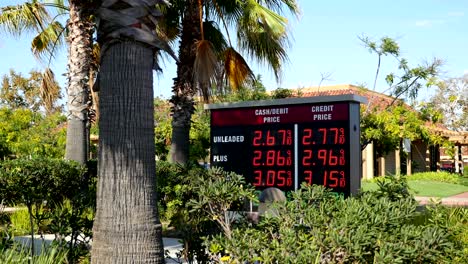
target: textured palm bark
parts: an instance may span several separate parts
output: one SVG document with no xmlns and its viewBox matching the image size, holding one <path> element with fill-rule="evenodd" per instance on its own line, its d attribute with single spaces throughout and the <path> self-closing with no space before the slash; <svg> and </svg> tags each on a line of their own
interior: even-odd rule
<svg viewBox="0 0 468 264">
<path fill-rule="evenodd" d="M 82 164 L 84 164 L 88 158 L 88 136 L 87 129 L 88 113 L 89 73 L 92 56 L 92 36 L 93 24 L 89 21 L 88 16 L 82 11 L 83 7 L 76 1 L 69 1 L 70 14 L 70 18 L 67 26 L 69 33 L 67 40 L 69 44 L 68 67 L 68 83 L 67 92 L 68 100 L 67 105 L 69 113 L 68 118 L 68 125 L 66 139 L 66 147 L 65 158 L 69 160 L 74 160 Z"/>
<path fill-rule="evenodd" d="M 186 2 L 186 11 L 183 18 L 181 39 L 179 49 L 179 61 L 177 64 L 177 77 L 174 79 L 173 94 L 171 98 L 173 119 L 172 120 L 172 136 L 170 154 L 171 161 L 175 163 L 185 164 L 189 158 L 189 136 L 191 125 L 191 117 L 194 111 L 194 96 L 196 93 L 195 85 L 193 79 L 193 67 L 196 55 L 195 45 L 195 41 L 200 39 L 200 24 L 199 19 L 198 6 L 196 1 L 191 0 Z"/>
<path fill-rule="evenodd" d="M 101 115 L 99 124 L 100 134 L 97 197 L 97 208 L 93 231 L 92 263 L 112 264 L 127 263 L 164 263 L 162 236 L 162 230 L 158 215 L 156 200 L 154 128 L 152 58 L 152 50 L 136 42 L 126 42 L 112 44 L 102 59 L 100 71 L 100 103 Z"/>
</svg>

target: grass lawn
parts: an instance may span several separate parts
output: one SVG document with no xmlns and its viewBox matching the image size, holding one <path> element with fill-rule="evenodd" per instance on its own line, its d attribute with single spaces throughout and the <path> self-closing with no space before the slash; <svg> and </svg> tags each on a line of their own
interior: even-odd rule
<svg viewBox="0 0 468 264">
<path fill-rule="evenodd" d="M 410 187 L 410 191 L 416 196 L 437 197 L 447 197 L 459 194 L 464 192 L 468 192 L 468 186 L 450 183 L 441 182 L 428 180 L 416 180 L 414 181 L 409 181 L 408 183 Z M 370 182 L 362 182 L 362 186 L 361 186 L 364 191 L 371 190 L 375 190 L 378 188 L 376 183 Z"/>
</svg>

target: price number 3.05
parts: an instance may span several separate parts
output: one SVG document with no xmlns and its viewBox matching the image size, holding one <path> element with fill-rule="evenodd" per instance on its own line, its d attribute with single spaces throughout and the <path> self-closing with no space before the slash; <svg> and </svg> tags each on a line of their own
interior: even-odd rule
<svg viewBox="0 0 468 264">
<path fill-rule="evenodd" d="M 292 185 L 292 172 L 287 170 L 254 170 L 254 180 L 253 185 L 256 187 L 274 187 L 272 186 L 279 187 L 286 187 L 284 186 L 291 187 Z"/>
</svg>

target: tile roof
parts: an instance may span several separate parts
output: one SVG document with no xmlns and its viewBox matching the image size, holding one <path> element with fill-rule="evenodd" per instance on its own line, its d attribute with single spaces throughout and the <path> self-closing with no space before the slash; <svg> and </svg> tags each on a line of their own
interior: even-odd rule
<svg viewBox="0 0 468 264">
<path fill-rule="evenodd" d="M 340 84 L 342 85 L 322 86 L 301 88 L 297 89 L 297 96 L 304 97 L 324 96 L 328 96 L 350 94 L 359 95 L 365 97 L 368 101 L 367 106 L 374 110 L 383 110 L 393 103 L 397 102 L 401 102 L 409 109 L 414 109 L 402 101 L 402 100 L 377 92 L 361 87 L 349 84 Z M 467 132 L 462 132 L 462 133 L 450 130 L 440 123 L 433 123 L 429 122 L 425 125 L 434 132 L 439 133 L 450 138 L 462 135 Z"/>
<path fill-rule="evenodd" d="M 324 96 L 328 96 L 350 94 L 359 95 L 367 98 L 368 102 L 368 106 L 378 108 L 382 110 L 386 108 L 396 100 L 398 102 L 402 102 L 402 101 L 378 92 L 372 91 L 368 89 L 354 85 L 346 84 L 339 85 L 301 88 L 297 89 L 299 96 L 304 97 Z"/>
</svg>

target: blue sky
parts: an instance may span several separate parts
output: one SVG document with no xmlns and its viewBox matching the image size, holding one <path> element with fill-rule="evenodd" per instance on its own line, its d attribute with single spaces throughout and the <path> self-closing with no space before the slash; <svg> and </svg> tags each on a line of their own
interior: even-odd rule
<svg viewBox="0 0 468 264">
<path fill-rule="evenodd" d="M 318 85 L 323 74 L 330 77 L 321 85 L 344 84 L 366 84 L 371 87 L 376 69 L 377 57 L 366 49 L 357 37 L 366 36 L 374 40 L 387 36 L 396 40 L 400 45 L 402 56 L 407 58 L 412 67 L 436 57 L 444 60 L 443 77 L 458 77 L 468 72 L 468 0 L 394 0 L 390 1 L 368 0 L 299 0 L 302 12 L 299 19 L 289 18 L 293 40 L 289 49 L 289 62 L 285 63 L 281 81 L 278 83 L 267 66 L 252 62 L 254 73 L 262 75 L 264 85 L 270 90 L 280 87 L 287 88 L 298 88 Z M 10 68 L 25 74 L 34 68 L 39 70 L 41 66 L 32 56 L 30 50 L 30 35 L 22 38 L 14 38 L 2 31 L 0 35 L 0 76 L 6 74 Z M 155 75 L 155 95 L 170 96 L 172 79 L 175 75 L 175 64 L 169 59 L 162 67 L 164 72 L 161 76 Z M 58 57 L 53 63 L 53 67 L 63 88 L 66 80 L 60 75 L 66 72 L 66 49 L 62 49 Z M 382 62 L 381 79 L 378 83 L 378 91 L 385 91 L 384 75 L 397 69 L 391 58 L 384 58 Z M 10 0 L 0 0 L 2 6 L 24 1 Z M 420 92 L 422 98 L 427 98 L 433 91 L 425 89 Z"/>
</svg>

